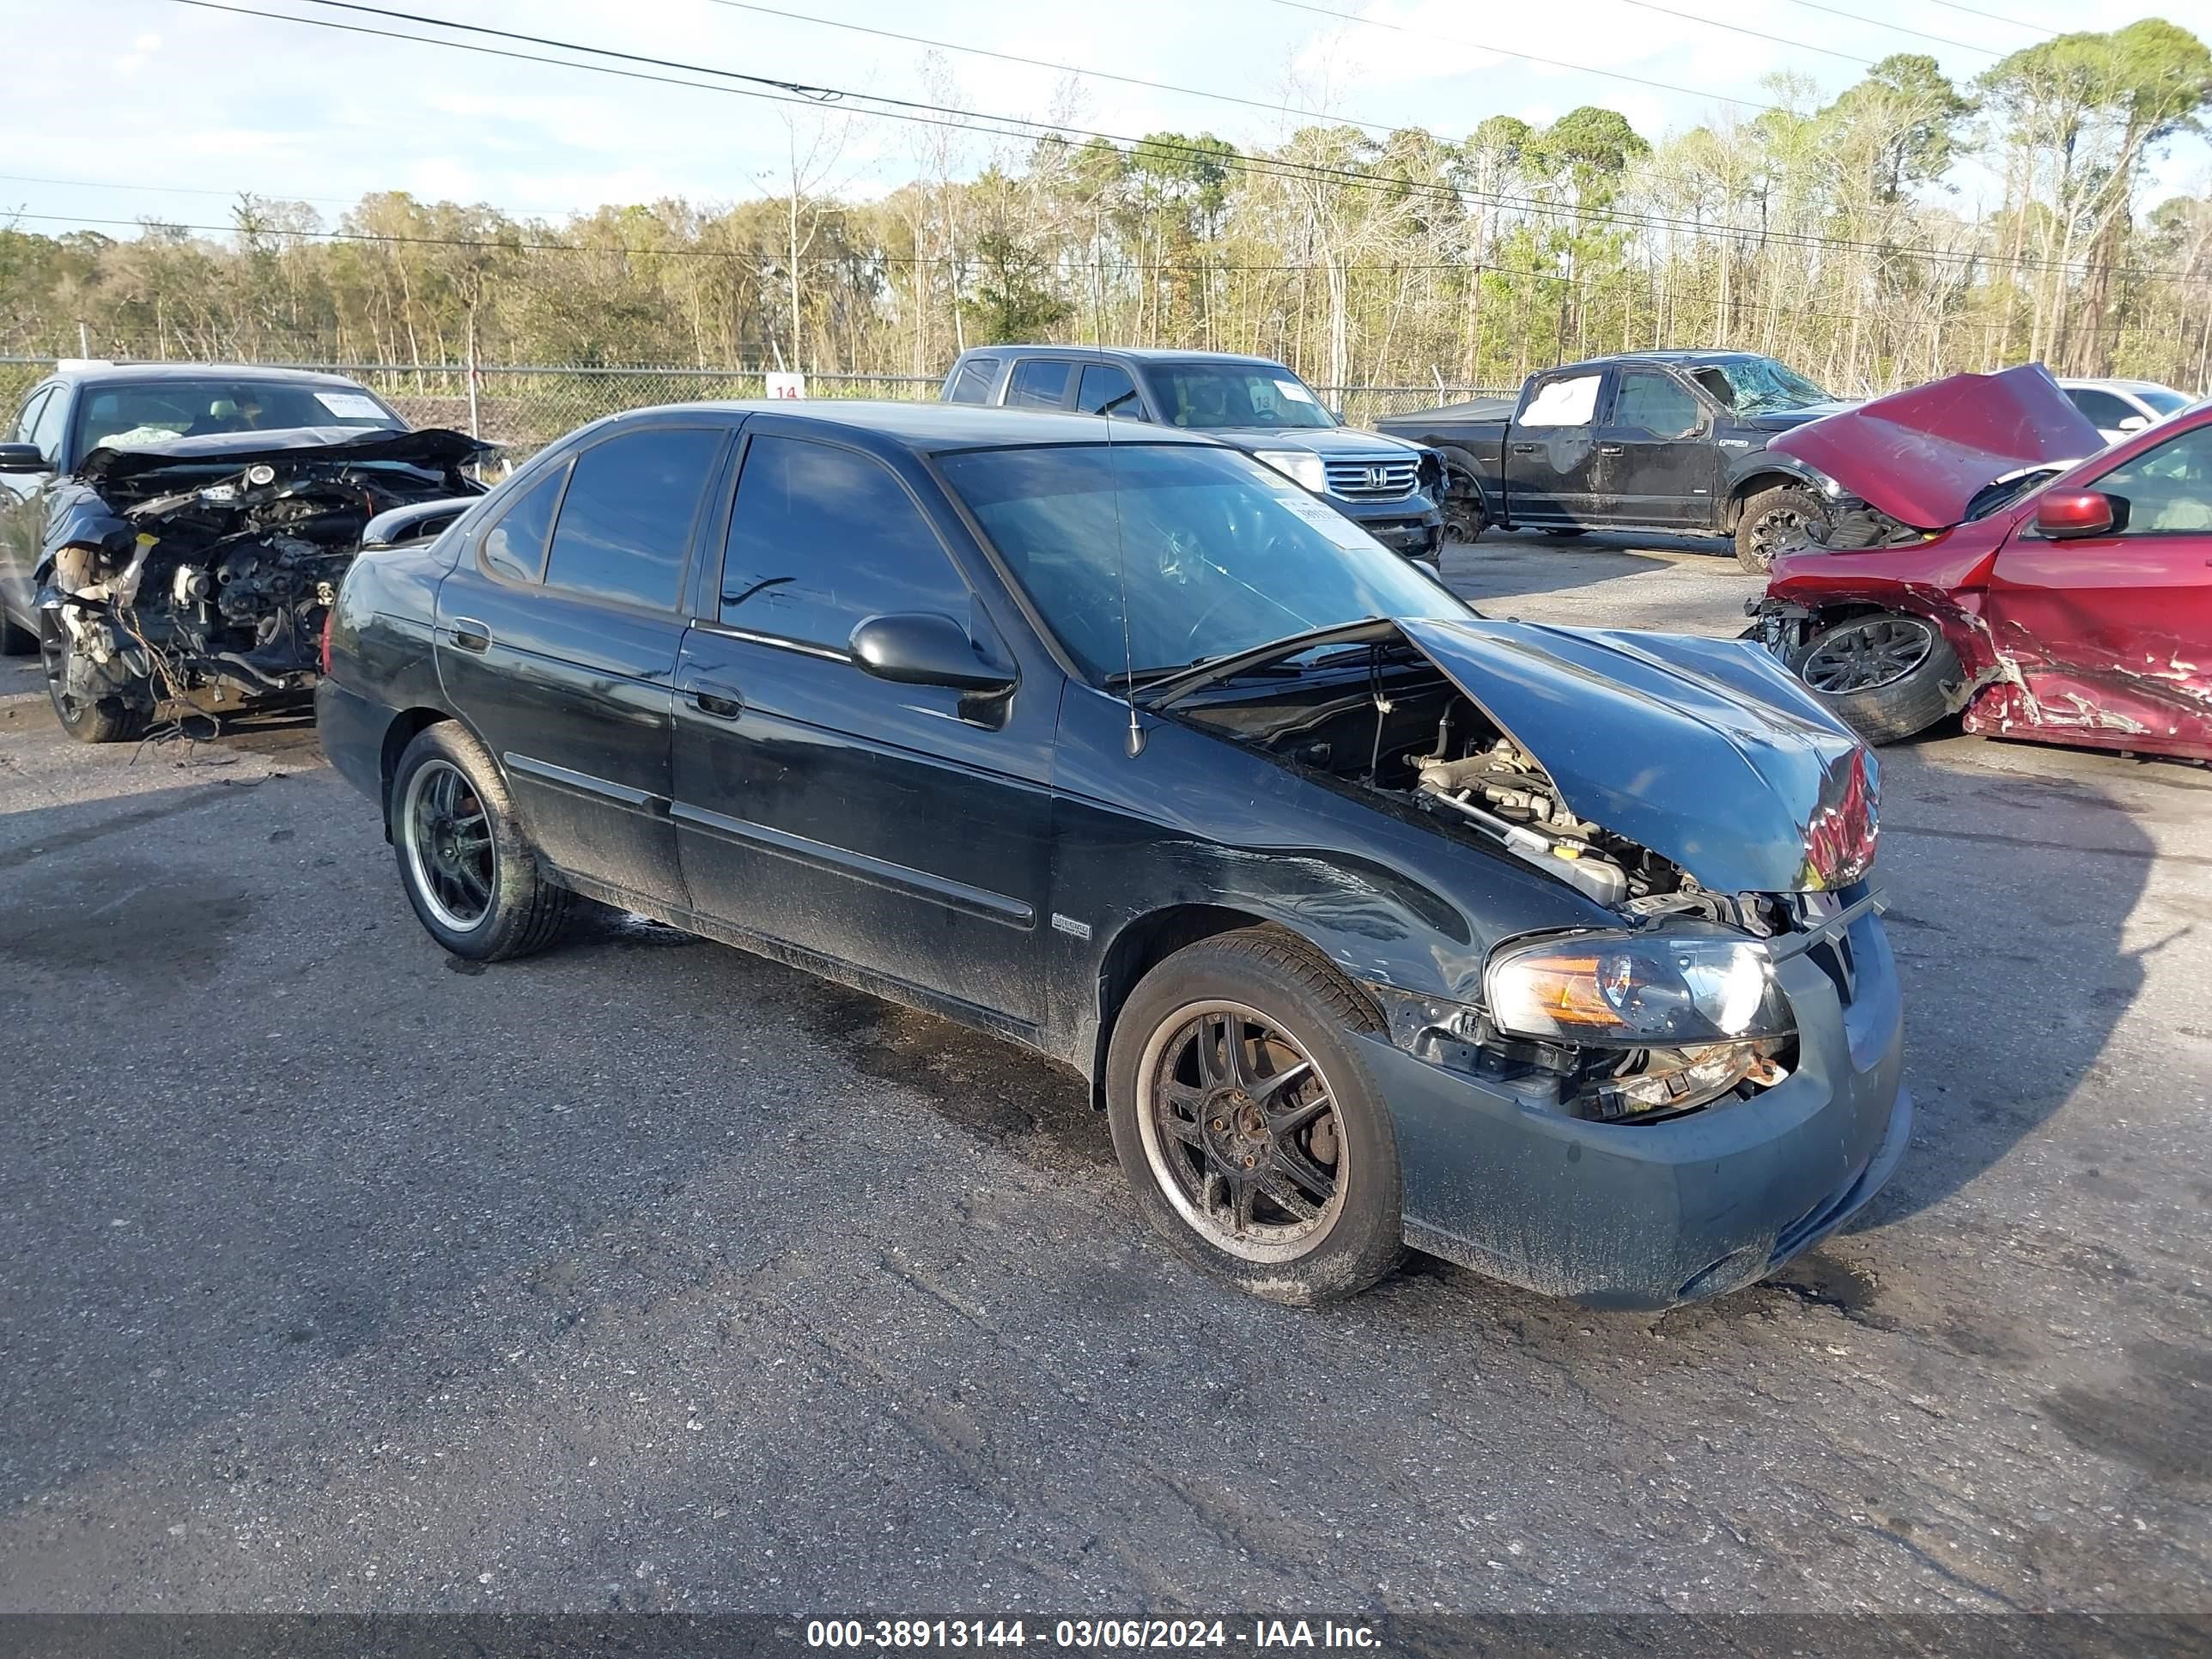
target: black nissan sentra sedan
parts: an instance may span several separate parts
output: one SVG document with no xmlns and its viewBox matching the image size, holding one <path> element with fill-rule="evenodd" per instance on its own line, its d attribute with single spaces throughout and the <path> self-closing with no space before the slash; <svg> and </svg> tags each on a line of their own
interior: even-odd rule
<svg viewBox="0 0 2212 1659">
<path fill-rule="evenodd" d="M 580 897 L 641 913 L 1026 1043 L 1089 1077 L 1142 1212 L 1185 1255 L 1261 1297 L 1307 1303 L 1370 1285 L 1412 1245 L 1523 1285 L 1604 1306 L 1656 1308 L 1747 1285 L 1847 1221 L 1888 1178 L 1909 1139 L 1898 987 L 1875 895 L 1875 762 L 1755 644 L 1489 621 L 1284 477 L 1207 439 L 1089 417 L 921 404 L 686 405 L 615 416 L 551 446 L 434 538 L 368 551 L 351 567 L 331 617 L 318 714 L 328 755 L 381 810 L 408 901 L 446 951 L 493 961 L 546 947 Z"/>
</svg>

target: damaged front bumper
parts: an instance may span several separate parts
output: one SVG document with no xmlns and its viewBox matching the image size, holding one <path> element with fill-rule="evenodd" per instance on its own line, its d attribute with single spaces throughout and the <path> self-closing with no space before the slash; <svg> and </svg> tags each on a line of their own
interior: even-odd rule
<svg viewBox="0 0 2212 1659">
<path fill-rule="evenodd" d="M 1596 1122 L 1541 1110 L 1471 1075 L 1421 1060 L 1379 1036 L 1362 1039 L 1363 1053 L 1389 1108 L 1404 1176 L 1405 1233 L 1407 1244 L 1539 1292 L 1602 1308 L 1656 1310 L 1721 1294 L 1755 1281 L 1844 1225 L 1882 1188 L 1909 1144 L 1913 1109 L 1901 1083 L 1902 1012 L 1893 960 L 1879 919 L 1870 914 L 1851 927 L 1850 994 L 1807 953 L 1778 961 L 1775 975 L 1796 1014 L 1799 1048 L 1795 1074 L 1757 1095 L 1651 1124 Z"/>
</svg>

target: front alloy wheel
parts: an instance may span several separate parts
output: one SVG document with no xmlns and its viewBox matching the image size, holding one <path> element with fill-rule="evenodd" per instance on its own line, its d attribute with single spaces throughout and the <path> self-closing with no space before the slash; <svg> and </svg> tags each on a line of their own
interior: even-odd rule
<svg viewBox="0 0 2212 1659">
<path fill-rule="evenodd" d="M 1189 1225 L 1217 1248 L 1255 1264 L 1293 1260 L 1317 1245 L 1341 1209 L 1346 1149 L 1328 1083 L 1301 1045 L 1255 1010 L 1233 1002 L 1210 1002 L 1189 1008 L 1156 1030 L 1139 1066 L 1146 1097 L 1139 1123 L 1146 1156 L 1164 1194 Z"/>
<path fill-rule="evenodd" d="M 1812 690 L 1831 696 L 1875 690 L 1898 683 L 1927 662 L 1937 641 L 1934 629 L 1923 620 L 1896 616 L 1876 616 L 1832 629 L 1822 635 L 1801 662 L 1800 676 Z"/>
</svg>

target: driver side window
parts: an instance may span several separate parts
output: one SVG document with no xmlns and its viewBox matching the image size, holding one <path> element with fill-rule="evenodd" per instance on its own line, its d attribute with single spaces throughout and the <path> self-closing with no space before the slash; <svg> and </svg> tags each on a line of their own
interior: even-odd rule
<svg viewBox="0 0 2212 1659">
<path fill-rule="evenodd" d="M 11 433 L 9 441 L 17 443 L 30 443 L 35 441 L 33 435 L 40 413 L 56 393 L 54 388 L 47 387 L 34 391 L 23 405 Z"/>
<path fill-rule="evenodd" d="M 1624 375 L 1616 400 L 1613 425 L 1638 430 L 1660 437 L 1676 437 L 1695 432 L 1702 422 L 1701 408 L 1693 396 L 1669 376 L 1650 370 L 1632 370 Z"/>
<path fill-rule="evenodd" d="M 2092 487 L 2106 495 L 2113 502 L 2116 535 L 2212 534 L 2212 427 L 2200 427 L 2178 435 L 2105 474 Z"/>
<path fill-rule="evenodd" d="M 50 465 L 58 465 L 61 454 L 61 443 L 69 399 L 65 388 L 58 388 L 49 397 L 36 416 L 28 441 L 36 445 Z"/>
</svg>

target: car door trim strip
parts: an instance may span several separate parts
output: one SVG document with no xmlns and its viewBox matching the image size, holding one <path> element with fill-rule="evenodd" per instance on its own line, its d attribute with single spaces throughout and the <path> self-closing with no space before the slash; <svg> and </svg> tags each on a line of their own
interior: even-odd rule
<svg viewBox="0 0 2212 1659">
<path fill-rule="evenodd" d="M 507 750 L 501 757 L 507 768 L 545 783 L 596 798 L 612 800 L 633 810 L 655 816 L 665 816 L 671 805 L 665 797 Z"/>
<path fill-rule="evenodd" d="M 1002 925 L 1024 929 L 1034 927 L 1035 910 L 1024 902 L 919 870 L 684 803 L 675 803 L 670 811 L 678 822 L 781 857 L 827 870 L 872 885 L 910 893 Z"/>
</svg>

